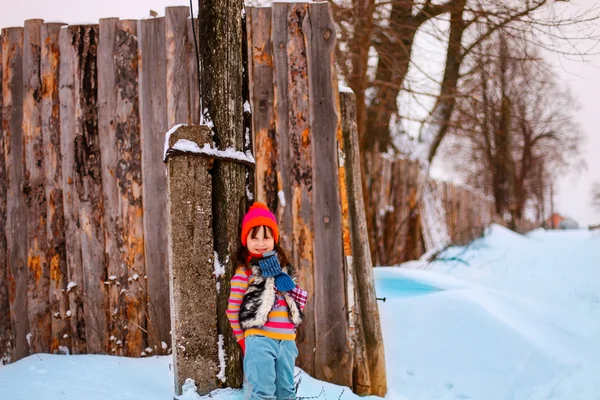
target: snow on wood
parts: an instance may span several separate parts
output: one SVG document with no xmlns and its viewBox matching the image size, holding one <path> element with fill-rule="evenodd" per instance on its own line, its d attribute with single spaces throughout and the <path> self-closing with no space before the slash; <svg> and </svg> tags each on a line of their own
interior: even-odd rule
<svg viewBox="0 0 600 400">
<path fill-rule="evenodd" d="M 167 152 L 170 146 L 169 147 L 169 142 L 170 136 L 180 128 L 180 127 L 187 126 L 187 124 L 176 124 L 167 131 L 165 135 L 165 139 L 163 157 L 163 161 L 164 159 L 165 161 Z"/>
<path fill-rule="evenodd" d="M 279 201 L 281 206 L 285 208 L 286 206 L 286 200 L 285 195 L 283 191 L 278 191 L 278 195 Z"/>
<path fill-rule="evenodd" d="M 244 112 L 251 113 L 251 107 L 248 101 L 246 100 L 244 103 Z"/>
<path fill-rule="evenodd" d="M 78 285 L 77 284 L 77 283 L 71 281 L 67 286 L 67 292 L 69 292 Z"/>
<path fill-rule="evenodd" d="M 245 152 L 238 151 L 233 148 L 228 148 L 224 150 L 215 149 L 215 148 L 206 143 L 200 148 L 197 143 L 186 139 L 179 139 L 170 149 L 182 152 L 199 154 L 203 154 L 224 160 L 234 160 L 246 165 L 253 166 L 255 165 L 255 160 L 249 151 Z M 166 158 L 166 151 L 165 156 Z"/>
<path fill-rule="evenodd" d="M 217 378 L 224 382 L 226 381 L 225 371 L 226 369 L 225 352 L 224 347 L 224 338 L 222 334 L 218 334 L 218 351 L 220 370 L 218 374 L 217 373 Z"/>
<path fill-rule="evenodd" d="M 340 84 L 339 86 L 338 84 L 338 91 L 341 93 L 354 93 L 353 90 L 349 87 Z"/>
</svg>

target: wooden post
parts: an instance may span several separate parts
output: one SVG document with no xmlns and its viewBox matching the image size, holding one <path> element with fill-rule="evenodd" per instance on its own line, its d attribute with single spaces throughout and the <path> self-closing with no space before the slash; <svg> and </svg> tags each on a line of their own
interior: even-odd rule
<svg viewBox="0 0 600 400">
<path fill-rule="evenodd" d="M 164 134 L 168 130 L 167 119 L 166 56 L 165 33 L 165 18 L 154 18 L 138 21 L 138 49 L 140 56 L 139 74 L 141 149 L 144 237 L 148 295 L 148 345 L 160 354 L 166 354 L 171 346 L 170 330 L 171 326 L 168 284 L 169 280 L 166 244 L 168 239 L 167 230 L 155 228 L 167 226 L 167 181 L 164 165 L 158 161 L 164 157 Z"/>
<path fill-rule="evenodd" d="M 242 83 L 242 2 L 227 2 L 223 0 L 208 0 L 199 2 L 199 38 L 203 39 L 200 47 L 201 57 L 201 98 L 205 123 L 212 122 L 213 126 L 215 144 L 220 149 L 232 148 L 240 152 L 244 147 Z M 230 281 L 235 269 L 237 261 L 235 257 L 237 249 L 240 244 L 239 235 L 241 220 L 247 208 L 246 189 L 246 169 L 241 165 L 236 163 L 215 161 L 213 172 L 213 212 L 214 220 L 213 229 L 215 250 L 221 263 L 226 271 L 222 278 L 217 307 L 218 323 L 218 330 L 223 336 L 226 359 L 226 385 L 232 387 L 240 387 L 242 383 L 240 349 L 231 330 L 226 314 L 227 303 L 230 290 Z"/>
<path fill-rule="evenodd" d="M 100 140 L 105 206 L 105 227 L 109 230 L 107 244 L 118 257 L 111 256 L 109 250 L 109 277 L 115 275 L 117 279 L 109 279 L 110 293 L 110 309 L 112 313 L 111 345 L 112 351 L 132 357 L 140 356 L 146 347 L 146 290 L 142 209 L 141 155 L 138 101 L 138 56 L 137 21 L 120 21 L 114 18 L 100 20 L 100 45 L 98 50 L 99 76 L 98 83 Z M 123 347 L 115 346 L 116 340 L 122 340 Z"/>
<path fill-rule="evenodd" d="M 356 108 L 354 93 L 340 92 L 340 105 L 343 139 L 345 176 L 348 200 L 348 219 L 349 217 L 352 254 L 353 280 L 356 295 L 357 325 L 356 335 L 361 346 L 357 346 L 354 365 L 354 392 L 360 395 L 372 395 L 384 397 L 387 391 L 384 348 L 374 283 L 372 268 L 371 254 L 369 249 L 368 234 L 363 199 L 360 166 L 359 143 L 356 122 Z"/>
<path fill-rule="evenodd" d="M 315 284 L 314 297 L 314 308 L 319 311 L 315 315 L 315 334 L 317 350 L 315 354 L 315 378 L 346 386 L 352 386 L 352 376 L 353 362 L 349 346 L 348 328 L 343 267 L 342 228 L 337 161 L 337 137 L 339 120 L 336 108 L 337 84 L 334 59 L 336 36 L 334 23 L 330 14 L 329 3 L 309 3 L 308 18 L 304 18 L 303 25 L 307 47 L 307 58 L 309 81 L 309 97 L 314 100 L 310 102 L 310 118 L 312 130 L 311 144 L 313 155 L 313 163 L 314 239 L 317 244 L 314 249 L 314 280 Z"/>
<path fill-rule="evenodd" d="M 23 44 L 24 28 L 8 28 L 2 30 L 3 99 L 2 120 L 6 174 L 7 201 L 6 206 L 7 219 L 5 229 L 7 244 L 7 251 L 6 258 L 8 263 L 7 278 L 10 283 L 8 292 L 10 305 L 10 317 L 14 340 L 13 345 L 12 362 L 29 355 L 30 349 L 28 344 L 29 324 L 27 309 L 27 246 L 27 218 L 25 198 L 22 188 L 24 181 L 23 156 L 24 152 L 22 123 L 23 119 Z"/>
<path fill-rule="evenodd" d="M 49 263 L 50 274 L 49 303 L 52 321 L 50 351 L 64 353 L 71 352 L 71 328 L 66 313 L 69 308 L 69 298 L 67 293 L 68 275 L 65 248 L 65 232 L 63 202 L 62 159 L 60 150 L 59 87 L 59 66 L 60 62 L 59 43 L 59 34 L 63 23 L 48 23 L 41 26 L 41 65 L 40 69 L 41 77 L 41 127 L 43 139 L 44 157 L 44 163 L 47 215 L 46 233 L 47 237 L 47 259 Z"/>
<path fill-rule="evenodd" d="M 12 349 L 11 340 L 12 335 L 10 313 L 10 304 L 8 294 L 9 281 L 8 280 L 7 245 L 5 232 L 3 228 L 0 232 L 0 315 L 6 316 L 0 319 L 0 365 L 8 364 L 11 360 Z M 4 134 L 2 126 L 3 88 L 2 90 L 3 70 L 2 46 L 3 38 L 0 34 L 0 149 L 2 153 L 0 155 L 0 227 L 5 227 L 7 220 L 6 208 L 7 194 L 7 178 L 4 154 Z"/>
<path fill-rule="evenodd" d="M 194 380 L 200 393 L 206 394 L 215 389 L 219 370 L 217 322 L 217 290 L 215 286 L 212 227 L 211 176 L 209 172 L 213 161 L 198 154 L 171 155 L 168 159 L 168 250 L 170 281 L 170 301 L 171 305 L 175 393 L 180 396 L 185 378 L 190 378 Z M 182 126 L 169 137 L 169 146 L 173 146 L 178 140 L 183 139 L 196 143 L 199 147 L 212 142 L 210 129 L 204 126 Z"/>
<path fill-rule="evenodd" d="M 74 352 L 103 353 L 108 347 L 109 338 L 107 325 L 108 299 L 105 283 L 108 279 L 105 262 L 103 218 L 102 212 L 103 206 L 101 181 L 100 148 L 98 134 L 97 105 L 97 81 L 96 56 L 98 33 L 98 25 L 79 25 L 62 29 L 60 35 L 61 68 L 60 82 L 61 122 L 61 144 L 63 159 L 63 180 L 66 184 L 64 205 L 67 237 L 67 260 L 70 279 L 69 288 L 71 306 L 70 314 L 74 321 L 72 325 Z"/>
<path fill-rule="evenodd" d="M 40 107 L 41 93 L 40 66 L 41 48 L 40 42 L 42 19 L 25 21 L 23 52 L 23 130 L 25 153 L 23 164 L 25 175 L 24 189 L 27 206 L 27 240 L 28 256 L 27 260 L 28 268 L 28 311 L 31 337 L 29 341 L 32 353 L 50 352 L 51 322 L 48 304 L 49 294 L 49 265 L 46 258 L 47 251 L 45 178 L 43 164 L 43 139 L 41 131 L 41 111 Z"/>
</svg>

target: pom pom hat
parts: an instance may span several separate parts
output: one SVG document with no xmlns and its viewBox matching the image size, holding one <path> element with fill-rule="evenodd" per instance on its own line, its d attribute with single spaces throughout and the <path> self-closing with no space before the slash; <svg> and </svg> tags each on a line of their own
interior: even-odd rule
<svg viewBox="0 0 600 400">
<path fill-rule="evenodd" d="M 243 246 L 246 247 L 248 234 L 253 228 L 260 226 L 266 226 L 271 229 L 275 243 L 278 243 L 279 234 L 277 221 L 274 215 L 265 204 L 256 201 L 250 208 L 244 217 L 242 222 L 241 241 Z"/>
</svg>

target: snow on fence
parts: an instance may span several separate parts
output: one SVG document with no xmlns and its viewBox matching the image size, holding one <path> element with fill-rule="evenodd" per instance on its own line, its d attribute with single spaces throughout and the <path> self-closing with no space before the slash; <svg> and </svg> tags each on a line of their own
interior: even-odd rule
<svg viewBox="0 0 600 400">
<path fill-rule="evenodd" d="M 5 229 L 0 236 L 0 355 L 5 360 L 15 360 L 35 352 L 105 353 L 138 357 L 143 353 L 163 354 L 168 351 L 170 325 L 167 256 L 166 176 L 163 162 L 164 132 L 175 123 L 199 123 L 198 81 L 189 9 L 185 7 L 168 7 L 165 17 L 136 21 L 113 18 L 101 19 L 99 24 L 70 26 L 28 19 L 23 27 L 2 29 L 0 106 L 2 110 L 0 173 L 0 225 Z"/>
</svg>

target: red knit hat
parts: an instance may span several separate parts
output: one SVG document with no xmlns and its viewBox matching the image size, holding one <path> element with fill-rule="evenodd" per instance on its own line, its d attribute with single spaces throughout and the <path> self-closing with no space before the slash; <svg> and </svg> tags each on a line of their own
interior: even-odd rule
<svg viewBox="0 0 600 400">
<path fill-rule="evenodd" d="M 256 201 L 250 208 L 244 217 L 242 222 L 241 241 L 243 246 L 247 246 L 247 238 L 248 234 L 254 227 L 261 226 L 268 226 L 272 231 L 275 243 L 278 243 L 279 233 L 277 221 L 275 216 L 268 208 L 265 204 Z"/>
</svg>

